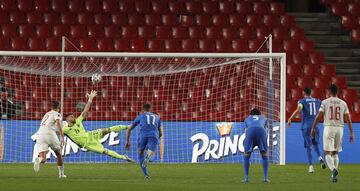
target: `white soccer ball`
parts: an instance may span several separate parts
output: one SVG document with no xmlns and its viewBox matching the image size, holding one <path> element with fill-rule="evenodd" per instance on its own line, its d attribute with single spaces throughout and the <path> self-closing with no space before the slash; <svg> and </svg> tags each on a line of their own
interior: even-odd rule
<svg viewBox="0 0 360 191">
<path fill-rule="evenodd" d="M 93 84 L 96 84 L 100 82 L 102 77 L 101 76 L 100 74 L 96 73 L 93 74 L 91 79 Z"/>
</svg>

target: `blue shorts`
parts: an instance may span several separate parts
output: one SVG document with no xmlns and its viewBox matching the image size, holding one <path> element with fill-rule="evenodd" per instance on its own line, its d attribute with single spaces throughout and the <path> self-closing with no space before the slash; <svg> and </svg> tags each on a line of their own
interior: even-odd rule
<svg viewBox="0 0 360 191">
<path fill-rule="evenodd" d="M 147 149 L 152 151 L 155 152 L 159 141 L 158 140 L 157 138 L 153 137 L 140 137 L 138 140 L 138 150 L 143 150 Z"/>
<path fill-rule="evenodd" d="M 319 143 L 319 130 L 320 129 L 316 128 L 316 132 L 315 137 L 312 137 L 311 134 L 311 128 L 304 128 L 306 129 L 302 129 L 302 133 L 304 141 L 304 148 L 309 148 L 313 145 L 318 145 Z"/>
<path fill-rule="evenodd" d="M 246 132 L 245 137 L 244 145 L 245 149 L 244 152 L 246 153 L 250 153 L 252 152 L 254 147 L 257 146 L 258 146 L 259 150 L 262 151 L 266 151 L 268 150 L 267 137 L 266 129 L 258 127 L 253 127 L 255 128 L 248 128 Z"/>
</svg>

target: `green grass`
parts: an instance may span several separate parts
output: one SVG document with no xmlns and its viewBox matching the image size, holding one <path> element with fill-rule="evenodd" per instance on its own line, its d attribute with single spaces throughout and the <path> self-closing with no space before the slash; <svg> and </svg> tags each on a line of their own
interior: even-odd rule
<svg viewBox="0 0 360 191">
<path fill-rule="evenodd" d="M 223 191 L 236 190 L 241 191 L 250 190 L 254 191 L 261 190 L 268 191 L 272 190 L 281 191 L 279 190 L 294 191 L 298 190 L 305 191 L 319 191 L 344 190 L 348 191 L 353 190 L 360 190 L 360 165 L 341 165 L 338 183 L 331 183 L 329 179 L 330 173 L 329 169 L 323 170 L 317 165 L 314 174 L 307 173 L 307 165 L 302 165 L 270 166 L 270 175 L 271 183 L 267 184 L 262 182 L 262 169 L 260 165 L 252 165 L 250 171 L 250 183 L 246 184 L 241 183 L 243 172 L 241 164 L 182 164 L 164 165 L 166 164 L 149 165 L 149 169 L 152 177 L 151 181 L 144 180 L 138 166 L 131 164 L 65 164 L 65 171 L 68 177 L 67 179 L 57 179 L 57 168 L 55 164 L 47 164 L 43 165 L 39 174 L 35 174 L 32 168 L 32 164 L 0 164 L 0 191 L 7 191 L 15 190 L 24 191 L 35 190 L 40 191 L 44 190 L 49 191 L 55 190 L 98 191 L 104 190 L 109 191 L 115 190 L 120 191 L 130 190 L 135 191 L 148 190 L 165 191 L 186 190 L 193 190 L 197 191 L 202 190 L 225 190 Z"/>
</svg>

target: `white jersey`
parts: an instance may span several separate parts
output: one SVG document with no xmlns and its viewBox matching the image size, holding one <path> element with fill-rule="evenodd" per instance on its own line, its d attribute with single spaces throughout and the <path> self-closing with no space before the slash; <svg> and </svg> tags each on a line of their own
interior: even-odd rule
<svg viewBox="0 0 360 191">
<path fill-rule="evenodd" d="M 58 120 L 61 122 L 60 120 L 62 119 L 61 114 L 53 110 L 47 112 L 44 116 L 41 122 L 40 127 L 37 132 L 36 134 L 40 135 L 45 134 L 51 134 L 56 133 L 58 129 L 56 125 L 56 120 Z"/>
<path fill-rule="evenodd" d="M 349 114 L 349 110 L 347 104 L 342 100 L 337 97 L 331 97 L 322 101 L 321 106 L 319 110 L 320 111 L 324 112 L 324 126 L 341 127 L 345 126 L 344 125 L 344 116 L 345 114 Z"/>
</svg>

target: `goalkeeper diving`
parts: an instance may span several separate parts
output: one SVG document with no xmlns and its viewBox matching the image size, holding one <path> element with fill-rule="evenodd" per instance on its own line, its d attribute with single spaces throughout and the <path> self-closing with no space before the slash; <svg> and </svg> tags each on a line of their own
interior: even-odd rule
<svg viewBox="0 0 360 191">
<path fill-rule="evenodd" d="M 124 130 L 129 127 L 125 125 L 118 125 L 107 128 L 98 129 L 91 131 L 86 131 L 83 125 L 82 121 L 86 118 L 92 102 L 97 93 L 96 91 L 92 90 L 91 92 L 86 94 L 88 100 L 81 115 L 76 118 L 73 113 L 69 113 L 64 117 L 66 117 L 67 125 L 64 126 L 63 129 L 64 134 L 80 147 L 96 153 L 104 154 L 110 156 L 114 158 L 125 160 L 129 162 L 135 162 L 134 160 L 125 155 L 121 155 L 116 152 L 112 150 L 106 149 L 100 142 L 103 136 L 111 132 L 118 132 Z"/>
</svg>

